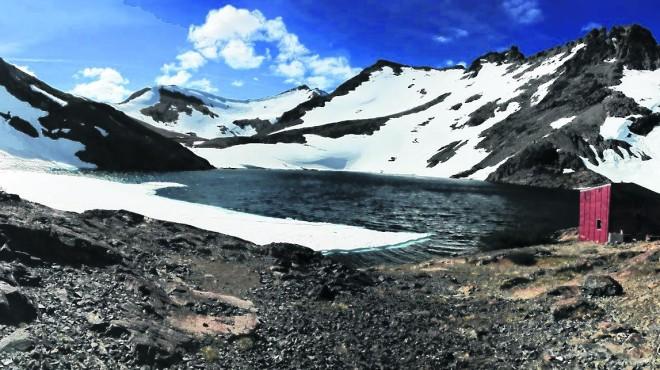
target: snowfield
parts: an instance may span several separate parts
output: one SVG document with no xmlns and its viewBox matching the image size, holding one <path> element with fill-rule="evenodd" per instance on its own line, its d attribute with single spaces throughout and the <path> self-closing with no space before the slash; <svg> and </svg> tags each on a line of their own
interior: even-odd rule
<svg viewBox="0 0 660 370">
<path fill-rule="evenodd" d="M 93 164 L 81 161 L 75 154 L 85 149 L 83 144 L 63 138 L 55 140 L 43 135 L 42 130 L 44 130 L 38 119 L 45 116 L 49 113 L 33 107 L 28 103 L 20 100 L 10 94 L 4 86 L 0 86 L 0 113 L 9 114 L 13 117 L 18 117 L 30 124 L 38 132 L 38 137 L 32 137 L 10 126 L 7 119 L 0 117 L 0 152 L 25 159 L 41 160 L 55 163 L 56 167 L 95 168 Z"/>
<path fill-rule="evenodd" d="M 633 182 L 655 191 L 660 192 L 660 145 L 660 128 L 656 127 L 646 136 L 640 136 L 630 132 L 628 128 L 630 121 L 621 117 L 608 117 L 600 128 L 600 134 L 605 138 L 615 139 L 624 141 L 632 145 L 631 151 L 637 156 L 632 156 L 626 151 L 622 151 L 623 157 L 610 149 L 605 151 L 603 160 L 599 160 L 598 166 L 594 166 L 585 159 L 584 161 L 588 168 L 616 182 Z M 660 112 L 660 69 L 655 71 L 637 70 L 632 70 L 626 68 L 620 84 L 612 88 L 635 100 L 638 104 L 655 112 Z M 649 157 L 643 159 L 644 154 Z"/>
<path fill-rule="evenodd" d="M 30 85 L 31 90 L 32 90 L 41 94 L 49 98 L 63 107 L 68 105 L 68 102 L 56 97 L 49 93 L 41 89 L 34 85 Z"/>
<path fill-rule="evenodd" d="M 482 134 L 520 109 L 520 103 L 511 101 L 524 93 L 526 84 L 555 73 L 585 45 L 579 44 L 565 53 L 561 53 L 539 64 L 529 62 L 519 65 L 508 63 L 499 64 L 483 61 L 477 77 L 467 78 L 464 70 L 458 69 L 439 70 L 435 69 L 428 70 L 405 67 L 397 74 L 392 67 L 386 66 L 372 74 L 369 79 L 354 90 L 306 113 L 301 124 L 285 128 L 281 132 L 351 120 L 383 117 L 409 110 L 429 102 L 446 93 L 450 93 L 445 100 L 422 111 L 390 119 L 378 130 L 371 135 L 347 135 L 334 139 L 309 134 L 305 136 L 307 144 L 247 144 L 221 149 L 193 148 L 194 152 L 219 168 L 241 168 L 254 167 L 280 169 L 306 169 L 337 170 L 447 178 L 469 169 L 486 158 L 489 152 L 475 147 L 483 140 Z M 452 158 L 430 168 L 428 160 L 442 148 L 456 142 L 461 142 Z M 473 113 L 491 101 L 496 104 L 492 111 L 494 116 L 475 126 L 467 125 Z M 468 177 L 472 179 L 484 180 L 501 165 L 504 161 L 497 165 L 485 168 Z M 547 92 L 536 92 L 532 99 L 536 104 Z M 548 89 L 547 82 L 538 89 Z"/>
<path fill-rule="evenodd" d="M 660 69 L 654 71 L 642 70 L 631 70 L 626 68 L 620 85 L 612 87 L 614 90 L 618 91 L 635 100 L 638 104 L 655 112 L 660 112 Z"/>
<path fill-rule="evenodd" d="M 269 98 L 253 100 L 237 100 L 227 99 L 191 89 L 186 89 L 173 86 L 157 86 L 136 98 L 124 103 L 115 105 L 115 107 L 132 117 L 150 124 L 156 127 L 184 134 L 193 133 L 200 137 L 209 138 L 239 136 L 250 136 L 257 133 L 253 127 L 249 126 L 243 128 L 233 124 L 234 120 L 249 119 L 259 119 L 273 122 L 285 112 L 314 97 L 315 91 L 307 89 L 299 89 L 291 90 Z M 159 89 L 161 88 L 196 98 L 202 101 L 217 117 L 210 117 L 193 108 L 191 114 L 180 112 L 177 121 L 169 123 L 156 121 L 150 116 L 141 113 L 142 109 L 153 106 L 161 100 Z"/>
<path fill-rule="evenodd" d="M 56 174 L 39 171 L 27 171 L 11 169 L 0 169 L 0 188 L 7 192 L 17 194 L 24 199 L 64 211 L 81 212 L 94 209 L 125 210 L 141 214 L 151 218 L 190 225 L 204 229 L 240 238 L 261 245 L 278 242 L 299 244 L 317 250 L 344 250 L 402 246 L 425 239 L 429 235 L 403 232 L 380 232 L 352 226 L 272 218 L 232 211 L 217 207 L 169 199 L 155 195 L 156 189 L 183 185 L 166 183 L 125 184 L 102 179 L 70 174 Z"/>
</svg>

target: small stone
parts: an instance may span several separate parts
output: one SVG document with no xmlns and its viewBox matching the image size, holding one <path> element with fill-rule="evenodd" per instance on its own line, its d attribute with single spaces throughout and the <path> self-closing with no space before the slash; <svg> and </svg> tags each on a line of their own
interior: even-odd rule
<svg viewBox="0 0 660 370">
<path fill-rule="evenodd" d="M 90 313 L 86 315 L 86 320 L 89 325 L 91 329 L 91 330 L 101 332 L 101 331 L 105 331 L 109 325 L 109 323 L 105 322 L 100 316 L 95 313 Z"/>
<path fill-rule="evenodd" d="M 514 277 L 506 280 L 500 285 L 500 289 L 503 290 L 508 290 L 512 288 L 530 283 L 532 281 L 530 278 L 524 277 Z"/>
<path fill-rule="evenodd" d="M 463 286 L 457 289 L 458 291 L 459 292 L 466 296 L 468 296 L 474 293 L 477 289 L 478 288 L 474 285 L 465 285 L 467 286 Z"/>
<path fill-rule="evenodd" d="M 314 288 L 308 292 L 309 296 L 314 298 L 317 300 L 328 301 L 332 301 L 337 296 L 337 292 L 326 285 L 321 285 Z"/>
</svg>

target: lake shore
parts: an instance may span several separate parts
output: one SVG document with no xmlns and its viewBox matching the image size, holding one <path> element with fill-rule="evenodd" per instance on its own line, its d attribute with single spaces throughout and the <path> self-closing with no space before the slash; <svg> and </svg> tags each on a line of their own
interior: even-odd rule
<svg viewBox="0 0 660 370">
<path fill-rule="evenodd" d="M 443 258 L 415 264 L 352 269 L 301 246 L 279 244 L 260 246 L 238 239 L 178 224 L 150 219 L 126 211 L 90 211 L 80 214 L 57 211 L 0 192 L 0 344 L 0 365 L 9 368 L 112 368 L 148 366 L 178 368 L 474 368 L 633 367 L 650 368 L 658 364 L 659 244 L 642 243 L 611 247 L 576 242 L 567 237 L 557 244 L 481 253 L 457 258 Z"/>
</svg>

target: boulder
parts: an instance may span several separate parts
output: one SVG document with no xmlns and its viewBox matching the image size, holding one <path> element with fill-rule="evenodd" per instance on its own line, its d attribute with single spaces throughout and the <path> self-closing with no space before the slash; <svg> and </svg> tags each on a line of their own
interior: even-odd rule
<svg viewBox="0 0 660 370">
<path fill-rule="evenodd" d="M 23 265 L 19 263 L 11 263 L 11 264 L 0 262 L 0 281 L 4 281 L 12 285 L 33 286 L 38 286 L 41 281 L 40 277 L 35 275 L 30 271 Z"/>
<path fill-rule="evenodd" d="M 134 355 L 138 364 L 145 365 L 163 367 L 168 367 L 180 361 L 183 357 L 185 353 L 190 352 L 198 347 L 198 343 L 190 336 L 161 324 L 156 322 L 138 319 L 125 319 L 123 320 L 112 320 L 106 333 L 107 335 L 114 336 L 126 334 L 130 334 L 129 341 Z"/>
<path fill-rule="evenodd" d="M 0 261 L 5 261 L 9 262 L 15 259 L 15 255 L 11 250 L 6 243 L 3 243 L 0 247 Z M 2 240 L 3 239 L 0 239 L 1 242 Z M 0 237 L 1 238 L 1 234 Z"/>
<path fill-rule="evenodd" d="M 28 298 L 16 287 L 14 287 L 4 282 L 0 281 L 0 324 L 5 325 L 16 325 L 33 321 L 37 316 L 37 312 L 35 308 Z"/>
<path fill-rule="evenodd" d="M 321 254 L 309 248 L 293 244 L 283 243 L 274 243 L 266 246 L 267 249 L 270 255 L 278 260 L 281 265 L 288 267 L 292 264 L 303 265 L 307 265 L 321 259 Z"/>
<path fill-rule="evenodd" d="M 34 347 L 34 342 L 29 332 L 25 329 L 21 328 L 6 336 L 0 340 L 0 353 L 6 353 L 19 351 L 23 352 L 28 351 Z"/>
<path fill-rule="evenodd" d="M 623 295 L 623 287 L 614 279 L 607 275 L 590 275 L 586 277 L 582 287 L 582 291 L 584 295 L 596 297 L 612 296 Z"/>
<path fill-rule="evenodd" d="M 105 266 L 120 263 L 122 259 L 120 254 L 103 242 L 96 240 L 68 229 L 53 225 L 46 227 L 35 225 L 22 225 L 0 224 L 0 233 L 4 234 L 8 240 L 7 245 L 14 253 L 22 253 L 45 261 L 69 265 Z"/>
<path fill-rule="evenodd" d="M 602 312 L 598 307 L 589 302 L 579 298 L 569 298 L 565 299 L 561 299 L 554 304 L 551 309 L 554 320 L 561 320 L 571 318 L 581 318 L 593 315 L 598 315 Z"/>
<path fill-rule="evenodd" d="M 528 284 L 532 282 L 532 279 L 531 279 L 527 277 L 514 277 L 506 280 L 500 285 L 500 289 L 503 290 L 508 290 L 518 286 Z"/>
<path fill-rule="evenodd" d="M 308 296 L 316 300 L 323 301 L 333 301 L 338 293 L 337 291 L 324 284 L 323 285 L 319 285 L 313 288 L 308 292 Z"/>
</svg>

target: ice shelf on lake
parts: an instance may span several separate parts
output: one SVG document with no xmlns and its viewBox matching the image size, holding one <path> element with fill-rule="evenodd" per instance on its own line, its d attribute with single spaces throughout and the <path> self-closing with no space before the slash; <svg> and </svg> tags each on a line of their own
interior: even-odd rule
<svg viewBox="0 0 660 370">
<path fill-rule="evenodd" d="M 429 235 L 406 232 L 381 232 L 353 226 L 325 223 L 308 222 L 289 219 L 281 219 L 238 212 L 218 207 L 170 199 L 156 195 L 156 191 L 161 188 L 184 185 L 169 183 L 155 183 L 129 184 L 76 174 L 62 174 L 40 171 L 27 171 L 12 169 L 0 169 L 0 188 L 9 193 L 17 194 L 24 199 L 57 209 L 66 211 L 79 212 L 95 209 L 117 210 L 121 209 L 141 214 L 154 219 L 186 224 L 200 228 L 240 238 L 261 245 L 277 242 L 298 244 L 317 250 L 345 250 L 397 246 L 413 241 L 425 239 Z"/>
</svg>

